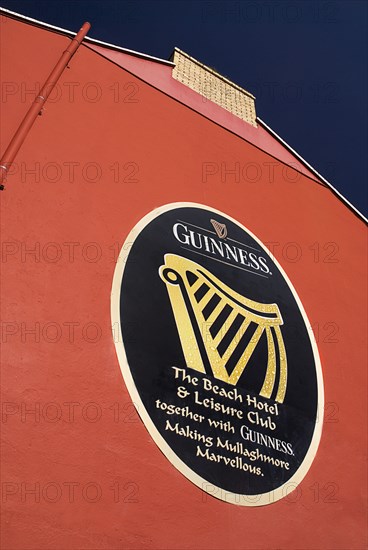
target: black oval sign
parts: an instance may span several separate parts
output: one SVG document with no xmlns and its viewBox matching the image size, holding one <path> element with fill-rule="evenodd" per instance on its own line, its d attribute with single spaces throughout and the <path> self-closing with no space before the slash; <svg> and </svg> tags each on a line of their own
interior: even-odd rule
<svg viewBox="0 0 368 550">
<path fill-rule="evenodd" d="M 269 504 L 287 495 L 304 477 L 314 458 L 320 438 L 323 412 L 323 383 L 318 353 L 303 306 L 287 276 L 263 244 L 249 231 L 227 215 L 202 205 L 187 203 L 175 203 L 158 209 L 148 215 L 132 230 L 123 247 L 115 271 L 112 294 L 112 322 L 120 327 L 120 338 L 115 343 L 122 372 L 132 399 L 148 431 L 172 464 L 201 489 L 218 498 L 240 505 L 260 505 Z"/>
</svg>

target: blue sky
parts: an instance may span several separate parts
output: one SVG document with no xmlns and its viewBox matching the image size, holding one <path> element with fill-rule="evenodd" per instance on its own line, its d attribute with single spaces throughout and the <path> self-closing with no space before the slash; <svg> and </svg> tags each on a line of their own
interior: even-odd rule
<svg viewBox="0 0 368 550">
<path fill-rule="evenodd" d="M 0 0 L 2 7 L 76 32 L 85 20 L 92 22 L 90 37 L 167 59 L 175 45 L 256 95 L 257 114 L 345 196 L 356 207 L 366 215 L 367 209 L 367 25 L 368 3 L 363 0 L 319 0 L 179 1 L 148 1 L 78 0 L 74 2 L 62 0 Z"/>
</svg>

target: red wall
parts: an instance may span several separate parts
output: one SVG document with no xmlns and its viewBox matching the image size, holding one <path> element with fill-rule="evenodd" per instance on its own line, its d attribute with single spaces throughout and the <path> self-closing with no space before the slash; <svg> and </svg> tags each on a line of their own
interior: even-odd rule
<svg viewBox="0 0 368 550">
<path fill-rule="evenodd" d="M 284 549 L 305 548 L 359 549 L 364 547 L 366 470 L 364 461 L 366 408 L 365 331 L 365 228 L 362 222 L 324 187 L 232 133 L 178 102 L 86 47 L 81 47 L 60 79 L 58 97 L 53 94 L 22 147 L 1 198 L 2 232 L 2 389 L 3 393 L 2 544 L 5 549 L 185 548 Z M 136 222 L 155 207 L 177 201 L 204 203 L 235 218 L 271 247 L 298 292 L 317 335 L 324 377 L 326 409 L 321 443 L 312 467 L 297 490 L 275 504 L 258 508 L 234 506 L 207 496 L 180 474 L 160 452 L 134 410 L 122 378 L 111 333 L 110 295 L 117 251 Z M 3 151 L 32 100 L 32 93 L 24 97 L 24 89 L 44 80 L 70 39 L 17 21 L 1 18 L 2 64 L 2 120 L 1 147 Z M 249 179 L 225 172 L 238 165 Z M 272 178 L 268 162 L 276 162 Z M 205 177 L 205 168 L 218 172 Z"/>
</svg>

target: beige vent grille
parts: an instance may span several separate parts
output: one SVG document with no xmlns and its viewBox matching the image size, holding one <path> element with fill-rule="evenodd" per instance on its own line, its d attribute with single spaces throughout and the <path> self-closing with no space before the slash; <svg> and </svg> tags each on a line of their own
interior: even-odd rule
<svg viewBox="0 0 368 550">
<path fill-rule="evenodd" d="M 171 59 L 175 64 L 172 75 L 177 80 L 202 95 L 204 101 L 212 101 L 248 123 L 256 127 L 255 97 L 250 93 L 230 81 L 212 69 L 196 60 L 176 47 Z"/>
</svg>

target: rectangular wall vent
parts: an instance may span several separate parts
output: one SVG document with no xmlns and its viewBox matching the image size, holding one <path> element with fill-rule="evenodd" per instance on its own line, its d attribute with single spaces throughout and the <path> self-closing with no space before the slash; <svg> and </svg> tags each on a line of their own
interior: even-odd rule
<svg viewBox="0 0 368 550">
<path fill-rule="evenodd" d="M 218 73 L 214 70 L 198 61 L 176 47 L 171 58 L 175 65 L 172 75 L 175 79 L 202 95 L 204 101 L 212 101 L 253 126 L 257 126 L 256 120 L 255 97 L 250 93 L 232 82 Z"/>
</svg>

